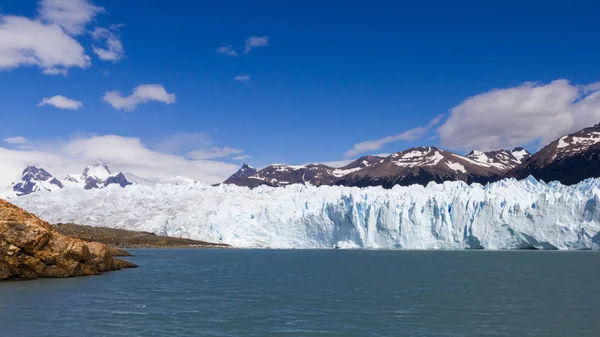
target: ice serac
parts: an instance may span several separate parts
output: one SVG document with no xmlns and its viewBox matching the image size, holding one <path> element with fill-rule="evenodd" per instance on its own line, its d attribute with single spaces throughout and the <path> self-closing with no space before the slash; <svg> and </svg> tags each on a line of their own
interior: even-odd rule
<svg viewBox="0 0 600 337">
<path fill-rule="evenodd" d="M 600 179 L 589 179 L 576 185 L 566 186 L 559 183 L 546 184 L 530 178 L 521 181 L 507 179 L 484 186 L 476 183 L 469 185 L 460 181 L 384 189 L 380 187 L 358 188 L 354 187 L 294 185 L 280 188 L 262 186 L 252 189 L 232 185 L 208 186 L 202 184 L 182 185 L 131 186 L 125 189 L 108 187 L 104 189 L 60 191 L 53 193 L 35 193 L 12 201 L 52 223 L 75 223 L 147 231 L 158 234 L 225 243 L 238 247 L 309 248 L 355 247 L 381 249 L 596 249 L 600 243 Z"/>
<path fill-rule="evenodd" d="M 536 153 L 523 163 L 507 173 L 505 177 L 513 177 L 518 179 L 522 179 L 530 175 L 545 181 L 559 181 L 564 184 L 575 184 L 585 179 L 593 177 L 600 177 L 600 124 L 592 126 L 568 135 L 563 136 L 546 146 Z"/>
<path fill-rule="evenodd" d="M 9 189 L 9 194 L 20 196 L 27 195 L 34 192 L 41 191 L 54 191 L 64 188 L 63 184 L 57 179 L 45 170 L 42 168 L 38 168 L 34 166 L 27 166 L 22 173 L 21 180 L 11 185 Z"/>
</svg>

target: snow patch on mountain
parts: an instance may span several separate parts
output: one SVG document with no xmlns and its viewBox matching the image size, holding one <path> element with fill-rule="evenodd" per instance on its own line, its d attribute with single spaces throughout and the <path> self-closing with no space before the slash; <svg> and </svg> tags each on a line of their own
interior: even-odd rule
<svg viewBox="0 0 600 337">
<path fill-rule="evenodd" d="M 545 184 L 530 178 L 522 181 L 508 179 L 485 185 L 458 182 L 430 183 L 425 187 L 417 185 L 384 189 L 379 187 L 363 188 L 332 186 L 317 187 L 298 185 L 276 188 L 262 186 L 252 189 L 231 185 L 209 186 L 201 184 L 181 185 L 133 186 L 123 189 L 114 186 L 88 191 L 70 188 L 51 193 L 41 192 L 10 200 L 18 205 L 52 223 L 67 222 L 153 232 L 158 234 L 227 243 L 237 247 L 308 248 L 357 247 L 375 249 L 531 249 L 596 249 L 600 243 L 600 179 L 589 179 L 574 186 L 565 186 L 558 183 Z"/>
</svg>

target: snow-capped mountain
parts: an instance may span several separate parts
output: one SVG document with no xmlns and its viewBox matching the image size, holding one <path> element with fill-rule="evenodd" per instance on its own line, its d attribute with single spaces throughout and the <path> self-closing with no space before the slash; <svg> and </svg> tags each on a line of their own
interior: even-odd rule
<svg viewBox="0 0 600 337">
<path fill-rule="evenodd" d="M 27 166 L 22 173 L 21 180 L 12 184 L 7 192 L 8 195 L 23 196 L 38 191 L 54 191 L 64 188 L 63 184 L 57 179 L 45 170 L 34 166 Z"/>
<path fill-rule="evenodd" d="M 294 184 L 300 184 L 317 186 L 328 185 L 334 185 L 339 178 L 347 174 L 369 166 L 383 159 L 375 156 L 364 156 L 345 166 L 339 168 L 335 168 L 325 165 L 316 163 L 299 166 L 295 166 L 280 164 L 274 164 L 266 167 L 258 171 L 252 167 L 245 164 L 241 169 L 223 183 L 254 188 L 262 185 L 274 187 L 288 186 Z"/>
<path fill-rule="evenodd" d="M 263 186 L 253 189 L 224 184 L 216 187 L 201 184 L 177 185 L 132 186 L 123 189 L 111 188 L 89 190 L 65 189 L 52 193 L 36 193 L 9 200 L 52 223 L 66 222 L 152 232 L 159 234 L 232 244 L 237 247 L 316 248 L 349 247 L 395 249 L 587 249 L 600 247 L 600 179 L 590 179 L 573 186 L 565 186 L 558 183 L 545 184 L 531 178 L 520 181 L 508 179 L 486 185 L 451 182 L 384 189 L 379 187 L 359 188 L 335 186 L 318 187 L 298 185 L 275 188 Z"/>
<path fill-rule="evenodd" d="M 74 185 L 83 187 L 86 190 L 105 187 L 112 184 L 116 184 L 123 187 L 131 184 L 122 172 L 112 173 L 105 162 L 99 160 L 86 167 L 81 175 L 73 174 L 68 175 L 64 180 L 66 186 L 70 186 Z"/>
<path fill-rule="evenodd" d="M 95 163 L 85 168 L 82 174 L 69 174 L 61 181 L 56 178 L 46 170 L 33 166 L 29 166 L 24 170 L 20 181 L 13 183 L 2 195 L 6 197 L 21 196 L 27 195 L 39 191 L 48 191 L 53 192 L 68 187 L 79 187 L 86 190 L 98 188 L 103 188 L 110 185 L 118 185 L 122 187 L 131 185 L 123 173 L 119 172 L 115 173 L 111 173 L 106 163 L 97 160 Z"/>
<path fill-rule="evenodd" d="M 397 185 L 407 186 L 414 184 L 426 185 L 430 182 L 457 181 L 485 183 L 497 180 L 503 172 L 498 166 L 488 163 L 482 162 L 434 147 L 415 147 L 401 152 L 395 153 L 375 164 L 344 176 L 337 183 L 338 185 L 363 187 L 370 186 L 382 186 L 387 189 Z"/>
<path fill-rule="evenodd" d="M 280 164 L 275 164 L 266 167 L 255 173 L 244 178 L 230 180 L 225 183 L 234 184 L 240 186 L 255 187 L 263 185 L 275 187 L 285 186 L 295 184 L 316 185 L 314 186 L 330 185 L 337 179 L 330 173 L 335 169 L 325 165 L 319 164 L 311 164 L 303 166 L 292 166 Z"/>
<path fill-rule="evenodd" d="M 433 147 L 417 147 L 393 154 L 385 158 L 376 156 L 364 156 L 345 166 L 339 168 L 335 168 L 320 164 L 312 164 L 301 166 L 280 165 L 280 164 L 271 165 L 251 174 L 247 174 L 248 170 L 244 167 L 223 183 L 254 188 L 263 185 L 274 187 L 278 187 L 296 184 L 312 185 L 316 186 L 329 185 L 356 186 L 360 187 L 371 186 L 382 186 L 389 189 L 395 185 L 427 184 L 432 181 L 437 182 L 461 180 L 459 181 L 485 183 L 497 180 L 504 174 L 530 156 L 529 152 L 522 148 L 485 152 L 473 151 L 467 157 Z"/>
<path fill-rule="evenodd" d="M 363 169 L 371 166 L 380 162 L 385 158 L 376 156 L 364 156 L 350 163 L 345 166 L 335 169 L 331 172 L 333 176 L 340 178 L 346 175 Z"/>
<path fill-rule="evenodd" d="M 521 147 L 517 147 L 512 150 L 501 150 L 485 152 L 475 151 L 470 152 L 466 157 L 475 161 L 488 164 L 496 167 L 502 171 L 507 172 L 520 164 L 532 156 L 528 151 Z"/>
<path fill-rule="evenodd" d="M 532 156 L 531 158 L 507 173 L 506 177 L 513 177 L 518 179 L 522 179 L 530 175 L 538 179 L 545 181 L 552 181 L 557 180 L 564 184 L 575 184 L 585 179 L 592 177 L 600 177 L 600 124 L 583 129 L 577 132 L 563 136 L 546 146 Z"/>
<path fill-rule="evenodd" d="M 274 187 L 289 186 L 287 185 L 298 184 L 318 186 L 327 185 L 333 185 L 343 176 L 349 173 L 357 171 L 370 166 L 383 159 L 375 156 L 365 156 L 345 166 L 339 168 L 335 168 L 322 164 L 315 163 L 299 166 L 295 166 L 279 164 L 274 164 L 257 171 L 252 167 L 245 165 L 235 174 L 224 182 L 226 184 L 231 184 L 253 188 L 262 185 Z"/>
</svg>

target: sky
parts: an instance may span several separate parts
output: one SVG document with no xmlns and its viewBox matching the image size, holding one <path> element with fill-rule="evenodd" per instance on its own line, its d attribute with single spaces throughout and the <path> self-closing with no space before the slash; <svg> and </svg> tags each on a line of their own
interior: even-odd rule
<svg viewBox="0 0 600 337">
<path fill-rule="evenodd" d="M 600 32 L 597 28 L 598 3 L 590 1 L 519 2 L 515 1 L 430 1 L 426 2 L 388 1 L 174 1 L 61 0 L 3 0 L 0 9 L 0 187 L 17 179 L 25 165 L 41 165 L 58 177 L 79 171 L 98 158 L 133 176 L 156 180 L 179 175 L 210 183 L 220 182 L 245 162 L 260 167 L 273 163 L 302 164 L 316 161 L 338 166 L 362 155 L 392 153 L 414 146 L 434 146 L 464 154 L 473 149 L 488 150 L 525 146 L 532 152 L 560 135 L 600 122 Z"/>
</svg>

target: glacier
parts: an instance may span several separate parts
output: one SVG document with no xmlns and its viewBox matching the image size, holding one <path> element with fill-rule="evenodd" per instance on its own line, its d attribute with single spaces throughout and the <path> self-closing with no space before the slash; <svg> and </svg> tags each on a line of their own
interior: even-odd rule
<svg viewBox="0 0 600 337">
<path fill-rule="evenodd" d="M 230 185 L 210 186 L 199 183 L 182 185 L 160 184 L 153 186 L 134 185 L 124 188 L 109 186 L 103 189 L 85 190 L 68 187 L 59 191 L 37 193 L 8 200 L 52 223 L 66 222 L 152 232 L 158 234 L 224 243 L 241 248 L 347 248 L 380 249 L 556 249 L 565 250 L 600 248 L 600 179 L 588 179 L 576 185 L 565 186 L 555 181 L 548 184 L 531 178 L 520 181 L 508 179 L 485 185 L 457 182 L 431 183 L 425 187 L 418 185 L 388 189 L 377 187 L 361 188 L 334 186 L 319 187 L 298 185 L 274 188 L 263 186 L 253 189 Z"/>
</svg>

